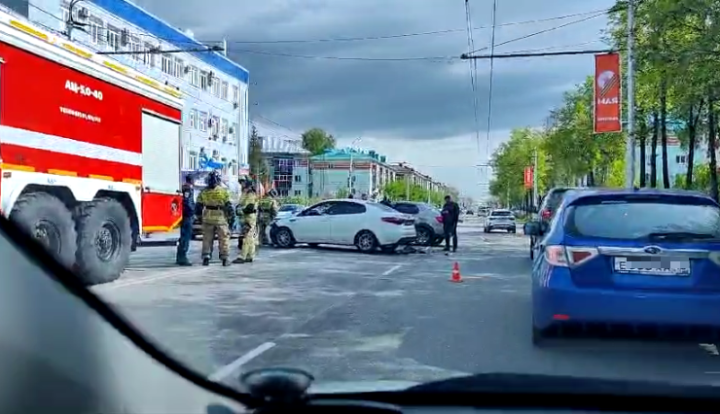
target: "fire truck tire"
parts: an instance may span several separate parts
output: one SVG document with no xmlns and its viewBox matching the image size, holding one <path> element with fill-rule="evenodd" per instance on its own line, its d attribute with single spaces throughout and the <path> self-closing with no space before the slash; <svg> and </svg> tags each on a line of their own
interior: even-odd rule
<svg viewBox="0 0 720 414">
<path fill-rule="evenodd" d="M 40 192 L 21 195 L 14 205 L 10 215 L 11 220 L 37 238 L 38 231 L 43 231 L 48 238 L 55 239 L 50 241 L 53 246 L 50 253 L 62 264 L 71 269 L 75 262 L 76 248 L 76 234 L 72 214 L 62 201 L 50 194 Z"/>
<path fill-rule="evenodd" d="M 132 235 L 130 219 L 124 207 L 114 199 L 106 198 L 80 204 L 75 211 L 75 218 L 77 238 L 76 268 L 86 284 L 93 285 L 111 282 L 118 279 L 128 265 L 132 244 Z"/>
</svg>

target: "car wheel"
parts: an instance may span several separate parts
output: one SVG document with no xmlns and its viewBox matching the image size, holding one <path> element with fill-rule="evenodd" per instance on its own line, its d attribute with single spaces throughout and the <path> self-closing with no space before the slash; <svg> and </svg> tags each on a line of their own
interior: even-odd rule
<svg viewBox="0 0 720 414">
<path fill-rule="evenodd" d="M 377 240 L 375 236 L 371 231 L 363 230 L 356 235 L 355 240 L 355 244 L 358 249 L 359 250 L 364 253 L 370 253 L 376 250 L 378 246 Z"/>
<path fill-rule="evenodd" d="M 277 230 L 276 237 L 277 245 L 282 248 L 292 248 L 295 244 L 295 240 L 291 230 L 286 227 L 282 227 Z"/>
<path fill-rule="evenodd" d="M 430 245 L 433 238 L 433 233 L 427 227 L 421 226 L 416 229 L 416 238 L 417 244 L 422 245 Z"/>
<path fill-rule="evenodd" d="M 515 234 L 516 232 L 516 228 L 512 228 L 510 231 L 510 233 L 511 233 Z"/>
</svg>

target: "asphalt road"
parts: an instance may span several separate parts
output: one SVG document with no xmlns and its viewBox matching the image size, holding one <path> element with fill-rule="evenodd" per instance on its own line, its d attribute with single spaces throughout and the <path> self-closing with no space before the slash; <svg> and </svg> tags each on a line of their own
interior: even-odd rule
<svg viewBox="0 0 720 414">
<path fill-rule="evenodd" d="M 116 282 L 93 288 L 164 348 L 204 374 L 233 385 L 240 371 L 271 366 L 300 367 L 312 372 L 318 381 L 425 381 L 479 372 L 529 373 L 720 384 L 720 359 L 716 348 L 694 344 L 678 344 L 644 341 L 584 339 L 557 339 L 540 349 L 530 345 L 530 263 L 527 253 L 528 242 L 525 236 L 500 233 L 484 234 L 480 222 L 471 218 L 460 226 L 460 248 L 456 254 L 446 255 L 436 249 L 426 254 L 364 255 L 352 249 L 264 249 L 255 263 L 222 268 L 217 262 L 209 267 L 175 268 L 173 248 L 146 248 L 133 256 L 133 268 Z M 453 262 L 458 262 L 464 283 L 449 282 Z M 195 244 L 193 254 L 199 262 L 199 243 Z"/>
</svg>

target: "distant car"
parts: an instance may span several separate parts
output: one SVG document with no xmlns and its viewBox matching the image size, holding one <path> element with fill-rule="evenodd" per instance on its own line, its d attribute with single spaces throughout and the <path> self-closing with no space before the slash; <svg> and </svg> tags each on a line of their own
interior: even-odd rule
<svg viewBox="0 0 720 414">
<path fill-rule="evenodd" d="M 708 196 L 688 191 L 618 189 L 614 190 L 581 191 L 569 193 L 556 210 L 556 218 L 535 248 L 536 252 L 532 273 L 532 342 L 537 345 L 557 326 L 576 324 L 585 327 L 596 325 L 623 326 L 630 328 L 681 328 L 688 331 L 716 330 L 720 328 L 720 206 Z M 525 224 L 526 230 L 537 237 L 542 233 L 538 221 Z"/>
<path fill-rule="evenodd" d="M 495 209 L 497 210 L 492 210 L 485 220 L 484 231 L 485 233 L 489 233 L 496 229 L 504 230 L 511 233 L 516 233 L 516 226 L 515 217 L 512 211 L 503 209 Z"/>
<path fill-rule="evenodd" d="M 308 208 L 293 216 L 275 220 L 275 242 L 279 247 L 288 248 L 303 242 L 312 246 L 323 244 L 356 246 L 361 252 L 369 253 L 379 249 L 389 252 L 395 250 L 398 246 L 412 244 L 416 241 L 415 219 L 409 215 L 403 214 L 385 205 L 369 201 L 353 199 L 337 199 L 323 201 Z"/>
<path fill-rule="evenodd" d="M 400 201 L 392 204 L 392 207 L 399 212 L 413 216 L 415 219 L 415 226 L 417 234 L 417 244 L 422 245 L 429 245 L 427 244 L 438 245 L 442 241 L 444 236 L 443 219 L 441 212 L 435 207 L 426 203 L 406 201 Z"/>
<path fill-rule="evenodd" d="M 278 210 L 277 219 L 286 218 L 296 214 L 306 208 L 306 206 L 298 204 L 285 204 L 280 206 Z"/>
<path fill-rule="evenodd" d="M 541 228 L 548 228 L 551 221 L 566 192 L 574 188 L 568 187 L 555 187 L 550 190 L 543 199 L 539 211 L 537 221 L 539 221 Z M 534 259 L 534 246 L 537 241 L 537 237 L 530 235 L 530 246 L 529 250 L 530 260 Z"/>
</svg>

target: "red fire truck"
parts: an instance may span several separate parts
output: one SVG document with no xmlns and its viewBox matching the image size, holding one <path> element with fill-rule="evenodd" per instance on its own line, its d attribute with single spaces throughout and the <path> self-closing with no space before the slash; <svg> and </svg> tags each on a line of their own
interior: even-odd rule
<svg viewBox="0 0 720 414">
<path fill-rule="evenodd" d="M 59 261 L 75 269 L 88 285 L 108 282 L 117 279 L 126 268 L 130 254 L 136 248 L 141 234 L 170 231 L 178 225 L 181 215 L 179 189 L 181 117 L 182 101 L 178 89 L 148 78 L 128 67 L 0 10 L 0 207 L 3 214 L 24 228 L 45 245 Z"/>
</svg>

